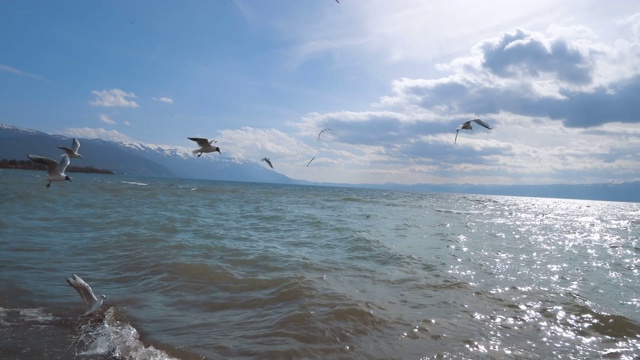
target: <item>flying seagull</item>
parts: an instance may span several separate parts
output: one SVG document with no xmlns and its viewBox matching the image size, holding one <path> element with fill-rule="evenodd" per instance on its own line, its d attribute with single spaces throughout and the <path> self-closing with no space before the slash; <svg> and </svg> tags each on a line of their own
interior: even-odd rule
<svg viewBox="0 0 640 360">
<path fill-rule="evenodd" d="M 306 167 L 308 167 L 311 162 L 316 158 L 314 157 L 307 163 Z"/>
<path fill-rule="evenodd" d="M 66 155 L 70 158 L 82 158 L 82 155 L 78 153 L 78 150 L 80 146 L 80 144 L 77 138 L 73 138 L 72 144 L 71 148 L 62 146 L 57 147 L 63 150 L 64 150 L 65 154 L 61 155 L 62 156 Z"/>
<path fill-rule="evenodd" d="M 273 170 L 273 166 L 270 160 L 270 159 L 265 157 L 265 158 L 260 159 L 263 161 L 265 161 Z"/>
<path fill-rule="evenodd" d="M 322 130 L 321 130 L 319 134 L 318 135 L 318 141 L 319 143 L 320 136 L 322 133 L 328 130 L 332 130 L 330 128 L 326 128 Z"/>
<path fill-rule="evenodd" d="M 468 130 L 472 130 L 472 127 L 471 122 L 474 122 L 490 130 L 491 130 L 491 127 L 485 122 L 479 119 L 474 119 L 465 122 L 457 127 L 456 132 L 456 136 L 454 140 L 454 144 L 457 140 L 458 133 L 460 129 Z"/>
<path fill-rule="evenodd" d="M 198 158 L 199 157 L 204 153 L 218 152 L 221 153 L 219 147 L 215 146 L 211 146 L 218 141 L 214 140 L 209 141 L 207 138 L 202 138 L 188 137 L 188 139 L 189 139 L 196 142 L 200 148 L 192 151 L 193 155 L 198 154 Z"/>
<path fill-rule="evenodd" d="M 88 308 L 85 313 L 80 316 L 85 316 L 90 314 L 98 310 L 102 304 L 104 300 L 108 298 L 104 295 L 100 295 L 100 300 L 96 297 L 91 288 L 85 281 L 75 274 L 72 274 L 72 276 L 66 279 L 69 285 L 76 289 L 80 295 L 82 299 L 88 306 Z"/>
<path fill-rule="evenodd" d="M 52 181 L 71 181 L 70 177 L 64 173 L 70 162 L 69 156 L 65 154 L 63 158 L 59 164 L 56 160 L 50 158 L 37 155 L 28 155 L 29 159 L 35 162 L 46 165 L 47 177 L 48 183 L 45 187 L 49 188 Z"/>
</svg>

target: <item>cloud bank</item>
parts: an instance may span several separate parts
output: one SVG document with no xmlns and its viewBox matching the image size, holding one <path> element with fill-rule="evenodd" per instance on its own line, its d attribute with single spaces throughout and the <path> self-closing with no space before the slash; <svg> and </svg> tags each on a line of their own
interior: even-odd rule
<svg viewBox="0 0 640 360">
<path fill-rule="evenodd" d="M 138 108 L 139 106 L 136 102 L 128 99 L 129 98 L 136 98 L 135 94 L 126 92 L 122 90 L 118 89 L 112 89 L 108 90 L 104 90 L 100 91 L 94 90 L 91 92 L 97 97 L 89 103 L 94 106 L 111 107 L 121 107 Z"/>
<path fill-rule="evenodd" d="M 636 101 L 640 90 L 640 46 L 637 35 L 632 39 L 622 38 L 612 44 L 599 42 L 591 31 L 560 31 L 556 25 L 547 33 L 516 29 L 482 41 L 471 48 L 470 54 L 436 66 L 444 76 L 427 78 L 401 78 L 392 83 L 391 94 L 382 97 L 373 110 L 356 112 L 313 113 L 291 124 L 303 136 L 309 136 L 323 127 L 332 127 L 332 149 L 340 148 L 358 156 L 348 160 L 334 151 L 334 163 L 349 162 L 351 168 L 377 168 L 370 178 L 383 182 L 401 178 L 406 182 L 496 183 L 528 183 L 595 182 L 611 179 L 638 180 L 640 141 L 637 135 L 640 130 L 640 102 Z M 492 125 L 494 130 L 477 129 L 461 132 L 457 145 L 453 143 L 456 125 L 475 117 L 480 117 Z M 635 29 L 640 22 L 634 14 L 623 23 Z M 557 33 L 572 34 L 565 38 Z"/>
</svg>

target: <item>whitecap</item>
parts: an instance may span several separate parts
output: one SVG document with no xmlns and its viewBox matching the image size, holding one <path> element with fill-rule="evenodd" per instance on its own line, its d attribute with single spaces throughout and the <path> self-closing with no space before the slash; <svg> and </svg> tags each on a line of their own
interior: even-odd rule
<svg viewBox="0 0 640 360">
<path fill-rule="evenodd" d="M 126 181 L 122 181 L 122 183 L 135 185 L 142 186 L 147 186 L 150 184 L 140 182 Z"/>
<path fill-rule="evenodd" d="M 19 309 L 19 314 L 27 321 L 45 322 L 49 322 L 58 319 L 50 314 L 45 312 L 43 308 L 33 308 L 31 309 Z"/>
<path fill-rule="evenodd" d="M 97 323 L 89 323 L 83 326 L 77 343 L 76 350 L 77 355 L 107 355 L 114 358 L 121 359 L 145 359 L 162 360 L 175 359 L 164 352 L 151 346 L 146 347 L 140 340 L 138 331 L 129 324 L 121 322 L 115 319 L 114 313 L 114 309 L 110 308 L 105 313 L 103 322 Z"/>
</svg>

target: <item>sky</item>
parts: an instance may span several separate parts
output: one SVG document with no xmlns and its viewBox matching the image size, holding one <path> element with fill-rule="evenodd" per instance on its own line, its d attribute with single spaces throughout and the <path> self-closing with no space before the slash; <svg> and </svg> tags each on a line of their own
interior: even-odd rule
<svg viewBox="0 0 640 360">
<path fill-rule="evenodd" d="M 249 0 L 34 1 L 0 1 L 0 123 L 82 138 L 93 138 L 195 149 L 196 145 L 186 137 L 215 138 L 223 154 L 202 156 L 257 162 L 269 156 L 276 171 L 295 179 L 332 183 L 465 184 L 577 184 L 640 181 L 640 2 L 636 0 L 501 1 L 425 0 Z M 491 125 L 491 130 L 475 125 L 472 130 L 461 130 L 454 144 L 457 125 L 478 117 Z"/>
</svg>

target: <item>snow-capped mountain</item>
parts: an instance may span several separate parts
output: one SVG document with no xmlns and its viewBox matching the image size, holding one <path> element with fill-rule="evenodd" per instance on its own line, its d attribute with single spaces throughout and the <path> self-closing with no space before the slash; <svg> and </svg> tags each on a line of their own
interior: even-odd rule
<svg viewBox="0 0 640 360">
<path fill-rule="evenodd" d="M 252 161 L 231 158 L 218 154 L 208 154 L 198 159 L 187 148 L 147 144 L 131 141 L 111 141 L 79 138 L 81 145 L 79 153 L 83 155 L 83 159 L 73 159 L 74 163 L 81 166 L 92 166 L 96 168 L 112 170 L 119 174 L 143 176 L 154 176 L 254 182 L 297 183 L 298 182 Z M 64 152 L 56 146 L 71 146 L 72 138 L 60 135 L 52 135 L 32 129 L 26 129 L 0 123 L 0 159 L 8 159 L 27 160 L 28 153 L 57 158 Z"/>
</svg>

